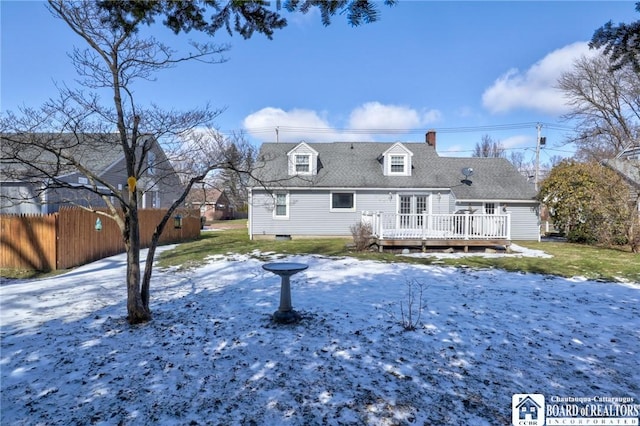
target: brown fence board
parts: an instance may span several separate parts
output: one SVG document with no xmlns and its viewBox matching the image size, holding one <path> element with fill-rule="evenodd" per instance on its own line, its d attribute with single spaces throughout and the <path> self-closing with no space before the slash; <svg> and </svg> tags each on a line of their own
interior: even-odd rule
<svg viewBox="0 0 640 426">
<path fill-rule="evenodd" d="M 116 254 L 124 252 L 125 249 L 120 230 L 115 222 L 108 217 L 75 207 L 62 207 L 58 213 L 47 215 L 0 215 L 1 232 L 0 267 L 6 268 L 43 270 L 66 269 Z M 167 224 L 160 238 L 160 244 L 176 243 L 196 239 L 200 234 L 200 219 L 198 210 L 183 209 L 178 212 L 183 218 L 181 229 L 175 229 L 173 217 Z M 166 211 L 161 209 L 140 209 L 139 214 L 141 247 L 149 247 L 152 235 Z M 95 225 L 99 216 L 102 223 L 102 231 L 96 231 Z"/>
<path fill-rule="evenodd" d="M 53 270 L 56 266 L 56 230 L 57 214 L 47 215 L 1 215 L 0 220 L 0 267 L 6 268 L 36 270 Z"/>
<path fill-rule="evenodd" d="M 79 208 L 64 207 L 59 210 L 58 247 L 59 256 L 57 262 L 57 269 L 66 269 L 123 252 L 124 246 L 119 229 L 113 220 Z M 95 226 L 97 217 L 100 217 L 103 225 L 102 231 L 96 231 Z"/>
</svg>

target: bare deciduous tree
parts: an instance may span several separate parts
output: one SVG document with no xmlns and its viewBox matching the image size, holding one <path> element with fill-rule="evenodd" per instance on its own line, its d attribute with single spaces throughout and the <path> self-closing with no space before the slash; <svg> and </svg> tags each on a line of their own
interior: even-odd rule
<svg viewBox="0 0 640 426">
<path fill-rule="evenodd" d="M 192 53 L 180 54 L 151 37 L 144 37 L 133 27 L 127 30 L 115 28 L 107 23 L 107 14 L 92 1 L 76 2 L 49 0 L 49 8 L 53 15 L 61 20 L 87 44 L 85 49 L 76 49 L 69 55 L 81 79 L 80 83 L 87 91 L 65 87 L 59 88 L 59 97 L 48 101 L 41 109 L 23 109 L 20 114 L 8 113 L 2 117 L 3 149 L 3 162 L 18 165 L 32 178 L 42 181 L 42 188 L 53 187 L 84 191 L 90 201 L 84 207 L 93 210 L 100 200 L 107 210 L 98 213 L 117 222 L 124 241 L 127 255 L 127 303 L 128 321 L 133 324 L 151 320 L 149 305 L 153 259 L 160 235 L 177 208 L 181 206 L 191 186 L 201 181 L 214 170 L 229 169 L 237 173 L 247 172 L 229 158 L 229 142 L 217 137 L 210 127 L 213 121 L 221 112 L 207 106 L 183 112 L 165 111 L 155 106 L 145 108 L 135 102 L 133 86 L 136 81 L 152 79 L 155 73 L 185 61 L 195 60 L 211 63 L 223 62 L 221 55 L 228 47 L 209 44 L 192 45 Z M 148 187 L 177 174 L 181 180 L 172 184 L 179 190 L 153 235 L 144 272 L 141 278 L 138 208 L 140 193 L 135 187 Z M 87 156 L 100 156 L 100 150 L 117 150 L 124 155 L 128 180 L 132 185 L 122 190 L 87 166 Z M 60 178 L 65 170 L 80 171 L 88 180 L 85 186 L 71 185 Z M 110 107 L 102 103 L 98 93 L 107 93 L 112 100 Z M 163 156 L 150 157 L 159 142 L 162 146 Z M 240 151 L 248 147 L 235 147 Z"/>
<path fill-rule="evenodd" d="M 488 135 L 483 135 L 481 141 L 481 142 L 476 143 L 472 157 L 482 157 L 486 158 L 490 157 L 495 158 L 505 158 L 505 152 L 504 148 L 499 141 L 495 141 Z"/>
<path fill-rule="evenodd" d="M 609 58 L 603 54 L 591 58 L 583 57 L 576 61 L 572 70 L 563 74 L 558 82 L 558 88 L 563 91 L 572 110 L 564 118 L 577 121 L 575 136 L 570 140 L 577 145 L 576 158 L 585 161 L 597 161 L 615 156 L 640 137 L 640 79 L 629 64 L 611 71 Z"/>
<path fill-rule="evenodd" d="M 215 178 L 218 186 L 224 189 L 234 210 L 239 211 L 246 212 L 247 208 L 248 192 L 248 175 L 238 173 L 232 169 L 225 169 L 218 172 Z M 231 162 L 244 170 L 253 170 L 256 162 L 257 153 L 247 142 L 244 134 L 240 133 L 235 133 L 230 136 L 229 141 L 227 155 Z"/>
</svg>

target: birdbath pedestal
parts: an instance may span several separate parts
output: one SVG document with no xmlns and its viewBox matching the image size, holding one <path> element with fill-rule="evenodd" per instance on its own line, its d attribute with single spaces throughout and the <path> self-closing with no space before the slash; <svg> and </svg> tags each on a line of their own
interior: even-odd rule
<svg viewBox="0 0 640 426">
<path fill-rule="evenodd" d="M 290 277 L 297 273 L 307 269 L 308 265 L 300 263 L 280 262 L 263 264 L 263 269 L 273 273 L 281 277 L 280 305 L 278 309 L 273 315 L 273 321 L 280 323 L 290 323 L 297 322 L 301 318 L 300 314 L 293 310 L 291 302 Z"/>
</svg>

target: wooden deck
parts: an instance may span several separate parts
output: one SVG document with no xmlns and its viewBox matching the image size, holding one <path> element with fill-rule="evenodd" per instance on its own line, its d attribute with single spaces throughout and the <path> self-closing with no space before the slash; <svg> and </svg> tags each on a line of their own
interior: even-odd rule
<svg viewBox="0 0 640 426">
<path fill-rule="evenodd" d="M 424 249 L 428 247 L 463 247 L 465 252 L 471 247 L 491 247 L 502 246 L 506 247 L 510 245 L 510 228 L 511 222 L 509 214 L 488 215 L 464 214 L 444 214 L 430 215 L 426 213 L 418 214 L 408 214 L 372 213 L 364 212 L 362 222 L 371 225 L 372 237 L 372 243 L 378 246 L 381 252 L 385 247 L 420 247 Z"/>
<path fill-rule="evenodd" d="M 462 247 L 467 253 L 470 247 L 507 247 L 511 244 L 511 240 L 501 239 L 489 239 L 483 240 L 477 239 L 471 240 L 449 239 L 430 239 L 425 240 L 419 239 L 380 239 L 373 237 L 371 245 L 377 245 L 381 253 L 386 248 L 400 248 L 419 247 L 423 249 L 429 248 L 439 248 Z"/>
</svg>

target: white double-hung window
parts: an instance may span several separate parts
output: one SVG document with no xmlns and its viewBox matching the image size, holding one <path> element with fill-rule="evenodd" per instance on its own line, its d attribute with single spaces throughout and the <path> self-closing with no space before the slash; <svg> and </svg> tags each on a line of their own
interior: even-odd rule
<svg viewBox="0 0 640 426">
<path fill-rule="evenodd" d="M 274 218 L 287 219 L 289 211 L 288 210 L 288 200 L 289 198 L 287 193 L 275 193 L 274 198 L 275 204 L 273 214 Z"/>
<path fill-rule="evenodd" d="M 295 169 L 296 173 L 301 174 L 306 174 L 310 173 L 310 154 L 297 154 L 294 156 L 295 160 Z"/>
<path fill-rule="evenodd" d="M 390 158 L 390 172 L 393 173 L 404 174 L 405 172 L 405 165 L 406 159 L 407 157 L 403 155 L 391 155 Z"/>
</svg>

